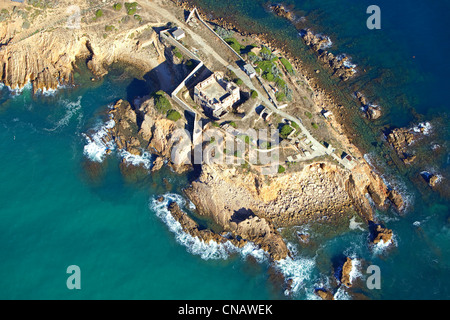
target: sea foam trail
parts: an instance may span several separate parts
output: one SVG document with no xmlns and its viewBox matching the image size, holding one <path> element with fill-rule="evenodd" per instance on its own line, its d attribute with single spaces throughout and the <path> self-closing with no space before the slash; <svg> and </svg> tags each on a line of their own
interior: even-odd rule
<svg viewBox="0 0 450 320">
<path fill-rule="evenodd" d="M 53 128 L 49 129 L 44 128 L 44 130 L 49 131 L 54 131 L 69 124 L 70 121 L 72 117 L 78 113 L 82 108 L 81 102 L 82 96 L 79 96 L 77 101 L 73 101 L 63 100 L 62 102 L 66 111 L 64 116 L 57 122 Z M 80 121 L 82 117 L 82 115 L 80 112 L 78 119 Z"/>
<path fill-rule="evenodd" d="M 200 256 L 203 260 L 216 260 L 220 259 L 224 260 L 229 258 L 231 254 L 238 253 L 244 258 L 248 256 L 252 256 L 259 262 L 267 261 L 267 255 L 264 250 L 260 249 L 255 245 L 251 243 L 248 243 L 240 249 L 228 241 L 220 244 L 212 240 L 207 243 L 206 242 L 183 231 L 181 224 L 174 218 L 168 209 L 168 205 L 173 202 L 177 203 L 182 210 L 188 204 L 183 197 L 177 194 L 171 193 L 164 194 L 164 200 L 160 202 L 155 198 L 151 199 L 149 206 L 151 210 L 155 212 L 157 217 L 161 219 L 167 226 L 171 232 L 175 234 L 175 238 L 177 242 L 186 247 L 187 251 L 192 254 Z"/>
</svg>

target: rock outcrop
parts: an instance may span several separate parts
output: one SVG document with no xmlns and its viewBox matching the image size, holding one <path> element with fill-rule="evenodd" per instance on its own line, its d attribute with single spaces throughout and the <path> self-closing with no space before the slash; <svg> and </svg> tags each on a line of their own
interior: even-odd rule
<svg viewBox="0 0 450 320">
<path fill-rule="evenodd" d="M 208 229 L 200 229 L 197 223 L 191 218 L 182 210 L 180 208 L 176 202 L 169 203 L 168 209 L 176 221 L 177 220 L 179 222 L 184 232 L 192 236 L 200 239 L 206 243 L 213 241 L 217 243 L 222 243 L 231 242 L 235 246 L 240 248 L 244 246 L 248 241 L 244 239 L 237 239 L 232 237 L 228 234 L 224 233 L 220 234 L 215 233 Z M 158 200 L 162 201 L 163 199 Z"/>
<path fill-rule="evenodd" d="M 319 289 L 315 289 L 315 294 L 319 296 L 322 300 L 334 300 L 334 297 L 332 293 L 326 289 L 322 288 L 317 288 Z"/>
<path fill-rule="evenodd" d="M 427 171 L 424 171 L 419 174 L 422 176 L 422 177 L 428 184 L 431 188 L 435 188 L 440 180 L 438 175 L 431 173 Z"/>
<path fill-rule="evenodd" d="M 312 48 L 312 50 L 319 54 L 319 60 L 326 64 L 333 70 L 333 74 L 337 76 L 341 79 L 345 81 L 353 77 L 356 72 L 355 67 L 350 63 L 349 58 L 345 55 L 340 55 L 336 56 L 332 53 L 325 50 L 331 43 L 329 37 L 318 34 L 314 34 L 311 30 L 301 30 L 300 33 L 306 45 Z"/>
<path fill-rule="evenodd" d="M 410 129 L 402 128 L 396 128 L 391 131 L 387 136 L 387 141 L 394 149 L 397 153 L 400 158 L 405 164 L 409 164 L 413 162 L 415 158 L 415 156 L 408 153 L 406 148 L 411 145 L 415 141 L 415 136 L 414 132 Z"/>
<path fill-rule="evenodd" d="M 190 169 L 190 164 L 174 163 L 171 155 L 173 148 L 178 146 L 179 140 L 173 139 L 173 133 L 180 128 L 176 122 L 168 119 L 162 114 L 157 111 L 154 106 L 154 98 L 149 98 L 139 105 L 138 109 L 134 109 L 129 102 L 121 99 L 109 110 L 110 118 L 114 121 L 114 125 L 104 128 L 107 132 L 102 139 L 105 145 L 115 144 L 118 150 L 127 152 L 132 155 L 141 156 L 144 152 L 148 152 L 157 157 L 153 164 L 152 171 L 159 170 L 165 162 L 175 171 L 180 173 Z"/>
<path fill-rule="evenodd" d="M 361 106 L 366 117 L 370 120 L 375 120 L 379 119 L 382 115 L 382 113 L 381 108 L 377 105 L 370 103 L 366 97 L 360 92 L 356 92 L 356 97 L 359 101 L 361 104 Z"/>
<path fill-rule="evenodd" d="M 295 19 L 295 15 L 282 4 L 275 4 L 270 7 L 275 14 L 290 21 L 292 21 Z"/>
<path fill-rule="evenodd" d="M 371 230 L 372 236 L 371 234 L 372 240 L 372 244 L 376 245 L 380 243 L 383 244 L 390 244 L 392 241 L 393 235 L 393 231 L 379 224 L 373 223 L 375 222 L 370 222 L 369 227 Z"/>
<path fill-rule="evenodd" d="M 347 257 L 346 260 L 343 265 L 342 269 L 342 273 L 341 278 L 340 280 L 342 284 L 349 288 L 350 287 L 352 286 L 351 279 L 351 275 L 350 277 L 353 267 L 353 263 L 351 258 Z"/>
</svg>

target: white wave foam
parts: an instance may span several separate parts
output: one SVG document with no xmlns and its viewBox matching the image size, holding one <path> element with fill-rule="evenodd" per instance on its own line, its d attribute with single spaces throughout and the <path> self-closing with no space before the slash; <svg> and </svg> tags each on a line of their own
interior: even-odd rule
<svg viewBox="0 0 450 320">
<path fill-rule="evenodd" d="M 150 207 L 156 214 L 168 227 L 170 231 L 174 233 L 177 241 L 179 243 L 186 247 L 188 252 L 195 255 L 199 255 L 202 259 L 207 260 L 213 259 L 216 260 L 224 260 L 229 258 L 230 254 L 235 253 L 239 253 L 244 258 L 248 256 L 253 256 L 258 262 L 262 262 L 267 259 L 267 255 L 265 251 L 259 248 L 254 243 L 248 243 L 239 249 L 229 241 L 220 244 L 212 240 L 207 243 L 198 237 L 194 237 L 183 231 L 181 224 L 174 218 L 168 209 L 169 203 L 176 202 L 181 209 L 186 205 L 186 201 L 178 194 L 169 193 L 164 195 L 164 201 L 160 202 L 156 198 L 150 201 Z"/>
<path fill-rule="evenodd" d="M 108 141 L 104 139 L 107 134 L 109 129 L 113 128 L 115 125 L 115 120 L 111 119 L 100 127 L 95 133 L 90 136 L 86 134 L 82 134 L 86 138 L 87 144 L 84 148 L 84 154 L 91 160 L 97 162 L 102 162 L 105 156 L 109 150 L 115 150 L 115 145 L 113 141 Z"/>
<path fill-rule="evenodd" d="M 335 301 L 336 300 L 351 300 L 351 298 L 347 292 L 344 286 L 340 286 L 337 290 L 333 297 Z"/>
<path fill-rule="evenodd" d="M 392 246 L 396 246 L 396 244 L 395 235 L 393 235 L 391 239 L 388 241 L 381 240 L 376 244 L 372 245 L 372 251 L 375 256 L 381 255 L 387 251 L 387 249 L 391 247 Z"/>
<path fill-rule="evenodd" d="M 425 135 L 429 135 L 432 131 L 433 128 L 430 122 L 424 122 L 420 123 L 416 126 L 413 127 L 412 130 L 417 133 L 421 133 Z"/>
<path fill-rule="evenodd" d="M 336 57 L 338 61 L 340 61 L 344 60 L 343 64 L 346 68 L 351 70 L 354 73 L 356 73 L 356 69 L 357 65 L 351 62 L 351 58 L 349 57 L 345 54 L 341 54 Z"/>
<path fill-rule="evenodd" d="M 28 81 L 21 89 L 18 85 L 14 88 L 9 87 L 11 86 L 6 86 L 12 94 L 16 95 L 20 95 L 23 91 L 27 90 L 27 91 L 32 89 L 32 85 L 30 81 Z"/>
<path fill-rule="evenodd" d="M 127 164 L 130 164 L 134 166 L 142 166 L 148 170 L 152 168 L 153 162 L 153 158 L 151 153 L 145 151 L 140 155 L 134 155 L 125 150 L 120 150 L 119 155 L 120 155 L 122 159 L 124 159 Z"/>
<path fill-rule="evenodd" d="M 310 280 L 312 271 L 315 265 L 315 259 L 307 258 L 299 256 L 296 247 L 290 243 L 287 243 L 287 246 L 293 258 L 289 257 L 274 262 L 276 268 L 282 273 L 286 280 L 292 281 L 290 288 L 285 290 L 284 294 L 287 296 L 298 293 L 306 281 Z"/>
<path fill-rule="evenodd" d="M 333 43 L 329 37 L 325 35 L 319 34 L 316 36 L 318 37 L 322 40 L 326 40 L 326 43 L 323 43 L 320 47 L 320 49 L 324 50 L 329 48 L 332 47 Z"/>
<path fill-rule="evenodd" d="M 362 277 L 361 268 L 361 262 L 359 259 L 353 258 L 352 259 L 352 269 L 350 273 L 349 272 L 350 279 L 350 283 L 352 283 L 358 278 Z"/>
</svg>

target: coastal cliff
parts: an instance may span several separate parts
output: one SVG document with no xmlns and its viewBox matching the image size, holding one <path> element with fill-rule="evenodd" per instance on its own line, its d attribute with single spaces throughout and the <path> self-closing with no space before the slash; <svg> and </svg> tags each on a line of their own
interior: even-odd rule
<svg viewBox="0 0 450 320">
<path fill-rule="evenodd" d="M 108 28 L 107 21 L 102 22 L 100 18 L 89 23 L 82 23 L 78 28 L 70 28 L 64 19 L 60 22 L 61 17 L 67 16 L 66 6 L 61 5 L 51 10 L 47 9 L 45 17 L 41 17 L 28 30 L 21 27 L 28 21 L 24 17 L 24 10 L 15 10 L 11 15 L 11 19 L 0 22 L 0 81 L 12 89 L 22 89 L 27 83 L 31 83 L 34 94 L 40 90 L 48 90 L 73 84 L 74 66 L 78 59 L 86 60 L 87 65 L 95 77 L 103 77 L 107 72 L 106 66 L 118 61 L 127 62 L 139 67 L 144 73 L 149 71 L 165 60 L 157 35 L 150 26 L 125 19 L 120 30 L 112 26 Z M 110 16 L 116 15 L 118 19 L 123 18 L 120 14 L 110 10 Z M 85 19 L 90 22 L 90 17 Z"/>
</svg>

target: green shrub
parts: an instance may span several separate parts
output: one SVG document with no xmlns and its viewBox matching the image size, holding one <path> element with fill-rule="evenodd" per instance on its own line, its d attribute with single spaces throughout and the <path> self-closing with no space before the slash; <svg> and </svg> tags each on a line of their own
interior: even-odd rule
<svg viewBox="0 0 450 320">
<path fill-rule="evenodd" d="M 114 10 L 118 11 L 121 10 L 122 6 L 122 4 L 121 3 L 117 3 L 113 5 Z"/>
<path fill-rule="evenodd" d="M 165 92 L 161 90 L 153 94 L 155 107 L 160 113 L 167 114 L 167 113 L 171 108 L 172 110 L 172 106 L 170 102 L 165 95 Z"/>
<path fill-rule="evenodd" d="M 286 98 L 286 94 L 284 92 L 280 91 L 278 91 L 275 95 L 277 101 L 281 102 L 285 100 Z"/>
<path fill-rule="evenodd" d="M 305 111 L 305 115 L 310 119 L 312 119 L 313 116 L 312 113 L 307 111 L 306 113 Z"/>
<path fill-rule="evenodd" d="M 106 25 L 105 27 L 105 31 L 112 31 L 116 28 L 112 25 Z"/>
<path fill-rule="evenodd" d="M 239 78 L 238 78 L 234 80 L 235 83 L 240 86 L 241 85 L 243 84 L 243 80 Z"/>
<path fill-rule="evenodd" d="M 280 136 L 284 139 L 286 139 L 289 135 L 290 134 L 292 133 L 294 129 L 290 126 L 287 124 L 285 124 L 285 126 L 284 124 L 280 130 Z"/>
<path fill-rule="evenodd" d="M 318 129 L 319 128 L 318 124 L 313 122 L 312 124 L 311 122 L 311 124 L 314 129 Z"/>
<path fill-rule="evenodd" d="M 126 3 L 124 4 L 128 15 L 134 15 L 136 13 L 137 9 L 138 2 L 137 4 L 137 2 L 134 2 L 130 3 Z"/>
<path fill-rule="evenodd" d="M 274 76 L 271 72 L 264 72 L 262 76 L 263 78 L 264 79 L 270 82 L 273 82 L 275 77 Z"/>
<path fill-rule="evenodd" d="M 98 9 L 95 14 L 96 17 L 99 18 L 103 16 L 103 11 L 100 9 Z"/>
<path fill-rule="evenodd" d="M 272 51 L 267 47 L 263 45 L 260 51 L 260 54 L 261 56 L 268 55 L 268 56 L 272 54 Z"/>
<path fill-rule="evenodd" d="M 275 83 L 277 86 L 277 87 L 281 88 L 281 89 L 285 87 L 286 85 L 285 81 L 279 77 L 276 77 L 275 79 Z"/>
<path fill-rule="evenodd" d="M 172 109 L 167 112 L 167 119 L 171 120 L 175 122 L 182 118 L 181 114 L 177 111 L 173 109 Z"/>
<path fill-rule="evenodd" d="M 230 123 L 229 121 L 229 125 L 235 128 L 237 128 L 237 126 L 235 122 L 231 121 Z"/>
<path fill-rule="evenodd" d="M 254 99 L 258 97 L 258 94 L 255 90 L 251 90 L 251 98 Z"/>
<path fill-rule="evenodd" d="M 284 173 L 286 169 L 282 166 L 280 165 L 278 168 L 278 172 L 279 174 Z"/>
</svg>

